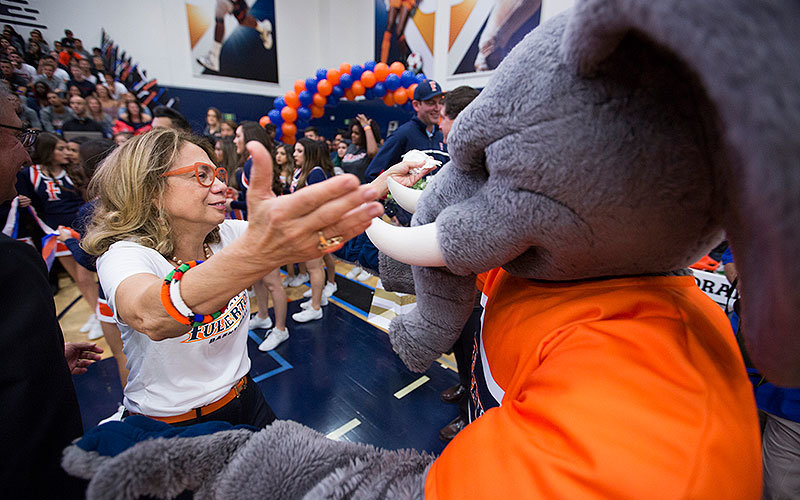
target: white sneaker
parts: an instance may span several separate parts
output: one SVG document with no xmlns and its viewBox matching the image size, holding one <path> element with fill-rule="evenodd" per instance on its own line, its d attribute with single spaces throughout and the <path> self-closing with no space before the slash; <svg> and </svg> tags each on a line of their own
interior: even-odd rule
<svg viewBox="0 0 800 500">
<path fill-rule="evenodd" d="M 218 72 L 219 70 L 219 56 L 214 57 L 214 56 L 210 51 L 209 54 L 198 59 L 197 60 L 198 63 L 205 68 L 211 71 Z"/>
<path fill-rule="evenodd" d="M 272 49 L 273 45 L 273 30 L 271 21 L 268 19 L 264 19 L 263 21 L 259 22 L 256 28 L 262 40 L 264 46 L 266 50 Z"/>
<path fill-rule="evenodd" d="M 83 333 L 89 332 L 93 325 L 97 323 L 99 323 L 95 314 L 91 314 L 85 323 L 80 329 L 80 332 Z"/>
<path fill-rule="evenodd" d="M 296 276 L 289 284 L 290 287 L 297 287 L 302 285 L 308 281 L 310 276 L 306 273 L 302 273 L 297 275 Z"/>
<path fill-rule="evenodd" d="M 287 275 L 282 281 L 282 286 L 284 287 L 288 287 L 294 278 L 293 276 L 289 276 Z"/>
<path fill-rule="evenodd" d="M 283 342 L 289 338 L 288 327 L 284 330 L 272 329 L 267 333 L 263 342 L 259 345 L 258 349 L 263 352 L 266 352 L 274 349 Z"/>
<path fill-rule="evenodd" d="M 338 286 L 336 283 L 326 282 L 322 293 L 327 299 L 331 296 L 338 290 Z M 304 292 L 303 295 L 304 298 L 310 298 L 312 295 L 312 291 L 310 288 Z"/>
<path fill-rule="evenodd" d="M 250 319 L 249 328 L 250 330 L 259 329 L 268 329 L 273 326 L 273 322 L 269 316 L 262 318 L 256 315 Z"/>
<path fill-rule="evenodd" d="M 335 283 L 327 282 L 324 287 L 322 295 L 324 298 L 328 298 L 334 294 L 338 289 L 338 285 Z"/>
<path fill-rule="evenodd" d="M 98 425 L 113 421 L 122 421 L 122 416 L 126 408 L 121 404 L 120 404 L 116 412 L 110 416 L 100 421 Z"/>
<path fill-rule="evenodd" d="M 314 310 L 313 308 L 309 308 L 294 314 L 293 313 L 292 318 L 295 322 L 302 323 L 314 320 L 322 319 L 323 313 L 322 309 Z"/>
<path fill-rule="evenodd" d="M 351 279 L 355 279 L 362 271 L 362 269 L 358 266 L 354 266 L 345 276 L 346 278 Z"/>
<path fill-rule="evenodd" d="M 300 304 L 301 309 L 308 309 L 312 307 L 312 300 L 310 299 L 306 301 L 305 301 Z M 323 295 L 320 302 L 320 306 L 327 306 L 329 302 L 327 297 Z"/>
<path fill-rule="evenodd" d="M 96 340 L 104 336 L 104 333 L 101 326 L 99 322 L 95 322 L 92 326 L 88 332 L 88 340 Z"/>
<path fill-rule="evenodd" d="M 372 277 L 372 276 L 369 272 L 362 270 L 360 274 L 356 277 L 357 280 L 362 282 L 366 281 Z"/>
</svg>

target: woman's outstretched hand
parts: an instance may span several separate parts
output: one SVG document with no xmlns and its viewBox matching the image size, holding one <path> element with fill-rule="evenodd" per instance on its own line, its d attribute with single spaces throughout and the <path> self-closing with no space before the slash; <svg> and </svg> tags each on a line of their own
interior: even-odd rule
<svg viewBox="0 0 800 500">
<path fill-rule="evenodd" d="M 344 242 L 361 233 L 370 225 L 372 218 L 382 215 L 383 205 L 374 201 L 379 195 L 370 185 L 360 185 L 356 176 L 342 175 L 306 187 L 290 195 L 275 197 L 271 189 L 273 170 L 272 160 L 263 145 L 251 140 L 246 146 L 253 162 L 247 199 L 249 226 L 246 236 L 254 247 L 259 249 L 255 257 L 262 260 L 266 266 L 306 261 L 321 257 L 324 252 L 320 247 L 320 231 L 325 239 L 341 237 Z"/>
</svg>

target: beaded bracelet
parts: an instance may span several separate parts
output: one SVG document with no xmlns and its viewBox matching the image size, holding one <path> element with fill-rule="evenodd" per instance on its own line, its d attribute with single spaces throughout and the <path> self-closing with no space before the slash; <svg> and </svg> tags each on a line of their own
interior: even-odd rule
<svg viewBox="0 0 800 500">
<path fill-rule="evenodd" d="M 227 306 L 221 310 L 209 315 L 203 315 L 192 312 L 182 299 L 180 292 L 180 281 L 186 271 L 202 263 L 203 260 L 186 262 L 171 271 L 165 278 L 161 288 L 161 301 L 167 313 L 174 319 L 184 325 L 195 327 L 208 323 L 216 319 L 225 312 Z"/>
</svg>

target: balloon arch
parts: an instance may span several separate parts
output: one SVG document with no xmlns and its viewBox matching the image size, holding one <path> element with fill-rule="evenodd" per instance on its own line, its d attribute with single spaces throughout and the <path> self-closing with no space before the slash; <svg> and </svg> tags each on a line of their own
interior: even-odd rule
<svg viewBox="0 0 800 500">
<path fill-rule="evenodd" d="M 336 69 L 318 69 L 315 77 L 295 81 L 294 88 L 274 100 L 274 107 L 266 115 L 261 117 L 260 123 L 263 127 L 270 122 L 277 126 L 277 139 L 289 144 L 295 144 L 297 131 L 306 128 L 312 118 L 324 117 L 326 103 L 335 106 L 340 99 L 355 100 L 357 96 L 364 96 L 368 99 L 380 98 L 388 106 L 398 105 L 410 109 L 414 91 L 419 83 L 428 78 L 422 73 L 416 75 L 400 62 L 395 62 L 390 65 L 381 62 L 369 61 L 362 66 L 343 63 Z"/>
</svg>

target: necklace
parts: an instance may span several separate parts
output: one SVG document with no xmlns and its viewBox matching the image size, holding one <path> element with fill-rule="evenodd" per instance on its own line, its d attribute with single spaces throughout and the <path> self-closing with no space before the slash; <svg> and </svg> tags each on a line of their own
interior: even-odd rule
<svg viewBox="0 0 800 500">
<path fill-rule="evenodd" d="M 204 242 L 203 247 L 205 258 L 207 261 L 213 254 L 213 253 L 208 244 Z M 170 259 L 178 266 L 182 265 L 184 262 L 181 260 L 174 256 Z"/>
</svg>

